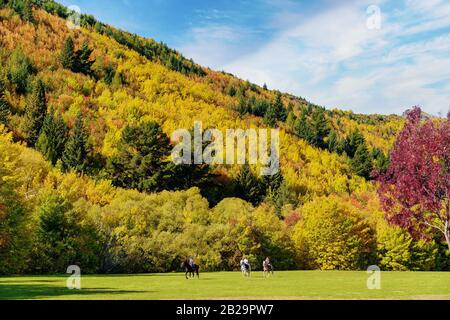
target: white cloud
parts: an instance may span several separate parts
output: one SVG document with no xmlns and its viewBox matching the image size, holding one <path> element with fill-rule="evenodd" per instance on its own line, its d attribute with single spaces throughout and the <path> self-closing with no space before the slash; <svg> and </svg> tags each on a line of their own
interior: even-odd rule
<svg viewBox="0 0 450 320">
<path fill-rule="evenodd" d="M 333 6 L 316 14 L 309 16 L 300 13 L 281 11 L 272 15 L 275 20 L 269 21 L 274 25 L 281 26 L 282 30 L 255 51 L 244 54 L 235 43 L 242 43 L 242 30 L 230 29 L 223 26 L 204 30 L 192 30 L 195 40 L 183 50 L 198 61 L 232 73 L 260 84 L 266 83 L 271 87 L 306 97 L 313 102 L 330 107 L 344 108 L 365 113 L 400 113 L 414 105 L 422 105 L 427 112 L 447 114 L 450 104 L 449 78 L 450 62 L 450 34 L 441 32 L 422 37 L 416 35 L 438 30 L 444 27 L 450 28 L 450 2 L 440 0 L 406 0 L 402 10 L 390 9 L 394 0 L 388 1 L 355 1 Z M 369 30 L 366 26 L 366 6 L 375 2 L 381 6 L 383 17 L 381 30 Z"/>
</svg>

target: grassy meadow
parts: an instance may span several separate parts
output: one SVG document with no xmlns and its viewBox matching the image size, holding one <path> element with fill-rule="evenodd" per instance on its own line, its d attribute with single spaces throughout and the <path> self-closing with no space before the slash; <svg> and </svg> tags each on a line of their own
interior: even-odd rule
<svg viewBox="0 0 450 320">
<path fill-rule="evenodd" d="M 54 276 L 6 277 L 0 278 L 0 299 L 8 299 L 21 300 L 25 299 L 94 300 L 148 300 L 171 299 L 193 300 L 198 299 L 223 299 L 227 300 L 240 299 L 286 299 L 290 300 L 307 299 L 439 299 L 450 300 L 450 273 L 430 272 L 381 272 L 381 290 L 367 290 L 366 282 L 369 275 L 365 272 L 348 272 L 332 271 L 328 272 L 314 271 L 291 271 L 289 272 L 277 272 L 272 278 L 263 279 L 261 272 L 254 272 L 251 278 L 243 278 L 239 272 L 202 273 L 199 280 L 185 280 L 184 275 L 179 273 L 138 275 L 106 275 L 82 276 L 81 282 L 82 290 L 69 290 L 66 286 L 67 276 L 62 275 Z"/>
</svg>

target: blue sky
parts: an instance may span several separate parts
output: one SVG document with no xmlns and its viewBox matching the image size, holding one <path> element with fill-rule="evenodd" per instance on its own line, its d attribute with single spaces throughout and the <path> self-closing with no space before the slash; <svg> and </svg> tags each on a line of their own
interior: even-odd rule
<svg viewBox="0 0 450 320">
<path fill-rule="evenodd" d="M 102 21 L 132 32 L 164 42 L 201 64 L 217 70 L 224 70 L 261 85 L 266 82 L 269 87 L 304 97 L 315 103 L 331 108 L 338 108 L 363 113 L 400 113 L 414 105 L 421 105 L 426 112 L 445 115 L 450 109 L 450 0 L 320 0 L 316 1 L 288 0 L 243 0 L 239 1 L 215 0 L 60 0 L 65 5 L 77 5 L 83 12 L 92 14 Z"/>
</svg>

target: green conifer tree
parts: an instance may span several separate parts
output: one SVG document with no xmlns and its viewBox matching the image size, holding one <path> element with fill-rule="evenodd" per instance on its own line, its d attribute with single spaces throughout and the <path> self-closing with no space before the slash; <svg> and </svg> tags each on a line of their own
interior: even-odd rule
<svg viewBox="0 0 450 320">
<path fill-rule="evenodd" d="M 7 125 L 8 125 L 9 121 L 10 112 L 10 108 L 5 96 L 5 88 L 3 79 L 0 78 L 0 124 Z"/>
<path fill-rule="evenodd" d="M 60 55 L 60 61 L 63 67 L 66 69 L 73 71 L 75 70 L 77 62 L 77 58 L 75 52 L 75 46 L 73 40 L 71 36 L 69 36 L 65 41 L 63 48 Z"/>
<path fill-rule="evenodd" d="M 247 163 L 238 175 L 235 180 L 235 192 L 236 196 L 255 205 L 257 205 L 261 202 L 264 195 L 263 192 L 263 188 L 261 183 L 257 177 L 253 173 L 250 168 L 250 167 Z"/>
<path fill-rule="evenodd" d="M 365 144 L 365 139 L 364 137 L 359 130 L 354 130 L 348 135 L 344 144 L 344 150 L 349 157 L 353 158 L 358 148 L 361 144 Z"/>
<path fill-rule="evenodd" d="M 88 167 L 88 159 L 90 152 L 88 142 L 88 134 L 84 126 L 82 113 L 79 112 L 76 119 L 74 127 L 70 136 L 67 142 L 62 158 L 63 167 L 67 170 L 68 169 L 73 169 L 78 172 L 84 173 Z"/>
<path fill-rule="evenodd" d="M 306 115 L 306 112 L 302 112 L 301 116 L 296 120 L 294 126 L 294 130 L 298 137 L 310 143 L 313 141 L 313 134 L 309 124 L 308 119 Z"/>
<path fill-rule="evenodd" d="M 45 118 L 43 126 L 38 141 L 36 145 L 36 149 L 40 151 L 54 166 L 60 158 L 61 159 L 65 148 L 65 144 L 67 140 L 68 129 L 60 113 L 55 117 L 54 113 L 52 109 Z"/>
<path fill-rule="evenodd" d="M 330 131 L 328 120 L 326 119 L 324 111 L 318 108 L 313 114 L 312 119 L 312 130 L 313 138 L 311 144 L 319 148 L 325 149 L 327 147 L 325 142 L 325 138 L 329 135 Z"/>
<path fill-rule="evenodd" d="M 358 148 L 352 160 L 351 161 L 351 167 L 354 173 L 358 175 L 367 179 L 370 179 L 370 176 L 373 169 L 372 162 L 372 158 L 365 143 L 361 143 Z"/>
<path fill-rule="evenodd" d="M 76 61 L 75 70 L 73 71 L 82 73 L 86 75 L 90 75 L 92 72 L 91 68 L 94 61 L 89 60 L 91 55 L 93 51 L 93 50 L 89 48 L 88 42 L 84 42 L 80 50 L 77 51 L 75 55 L 76 55 Z"/>
<path fill-rule="evenodd" d="M 28 102 L 25 110 L 25 114 L 23 126 L 23 132 L 29 145 L 34 147 L 39 137 L 44 120 L 46 115 L 47 109 L 46 101 L 45 88 L 42 80 L 38 79 L 35 83 L 31 94 L 28 99 Z"/>
</svg>

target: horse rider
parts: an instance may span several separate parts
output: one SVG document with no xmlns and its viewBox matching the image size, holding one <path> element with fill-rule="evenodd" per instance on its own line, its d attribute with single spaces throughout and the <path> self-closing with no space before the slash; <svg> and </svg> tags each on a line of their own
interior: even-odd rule
<svg viewBox="0 0 450 320">
<path fill-rule="evenodd" d="M 192 269 L 195 269 L 195 262 L 193 257 L 191 255 L 188 260 L 188 262 Z"/>
<path fill-rule="evenodd" d="M 245 269 L 246 270 L 250 270 L 250 266 L 249 262 L 247 258 L 245 258 L 245 259 L 241 261 L 241 267 L 242 265 Z"/>
<path fill-rule="evenodd" d="M 266 258 L 263 263 L 263 269 L 266 270 L 272 270 L 272 265 L 271 265 L 269 257 L 266 257 Z"/>
</svg>

